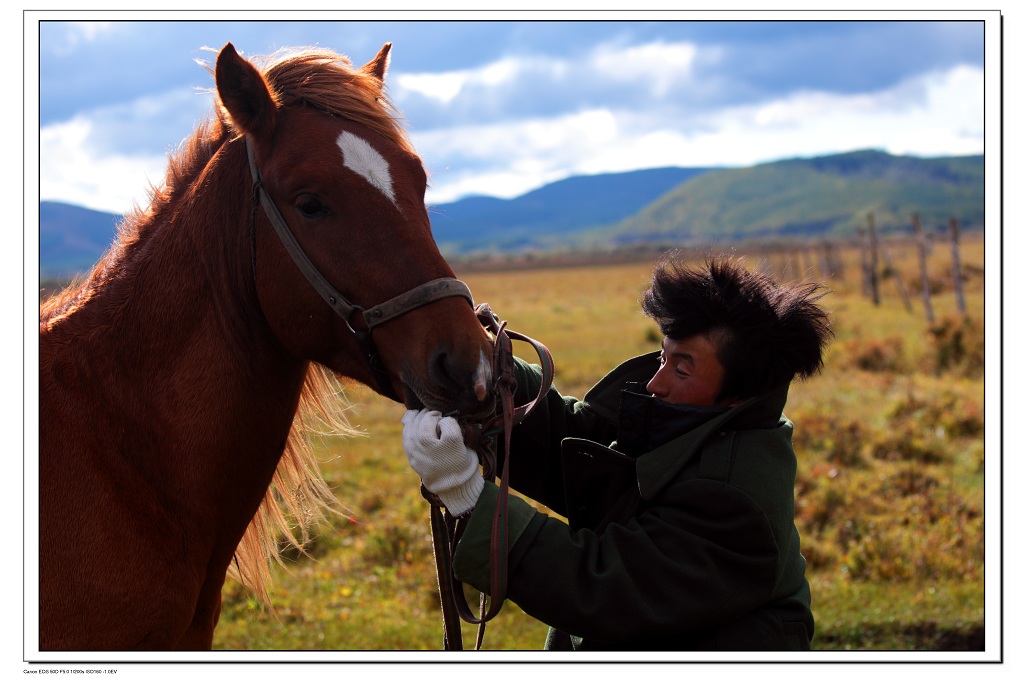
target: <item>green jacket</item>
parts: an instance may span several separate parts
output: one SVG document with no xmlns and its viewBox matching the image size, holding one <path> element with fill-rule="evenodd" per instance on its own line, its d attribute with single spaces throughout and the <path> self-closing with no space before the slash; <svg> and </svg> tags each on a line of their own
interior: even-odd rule
<svg viewBox="0 0 1024 682">
<path fill-rule="evenodd" d="M 509 496 L 509 564 L 508 597 L 529 614 L 552 627 L 545 648 L 605 650 L 808 650 L 813 631 L 809 589 L 794 520 L 795 456 L 791 442 L 792 424 L 782 414 L 789 387 L 749 400 L 634 458 L 610 447 L 620 433 L 619 400 L 626 382 L 646 382 L 658 368 L 657 352 L 628 360 L 591 389 L 581 401 L 551 391 L 513 433 L 509 477 L 511 487 L 568 519 L 568 523 L 537 511 L 521 497 Z M 453 558 L 457 578 L 482 590 L 488 590 L 490 529 L 498 488 L 488 481 Z M 539 368 L 517 361 L 517 405 L 535 396 L 540 383 Z"/>
</svg>

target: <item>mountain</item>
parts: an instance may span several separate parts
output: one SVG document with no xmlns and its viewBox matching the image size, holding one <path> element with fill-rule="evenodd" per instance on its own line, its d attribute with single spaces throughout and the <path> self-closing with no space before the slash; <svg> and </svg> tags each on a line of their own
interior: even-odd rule
<svg viewBox="0 0 1024 682">
<path fill-rule="evenodd" d="M 633 215 L 669 191 L 709 170 L 704 168 L 679 168 L 671 167 L 610 174 L 571 177 L 545 186 L 513 199 L 501 199 L 490 197 L 469 197 L 456 202 L 430 207 L 430 218 L 436 241 L 444 252 L 459 252 L 478 249 L 503 250 L 542 247 L 564 235 L 587 229 L 614 224 Z"/>
<path fill-rule="evenodd" d="M 39 207 L 39 258 L 41 279 L 54 278 L 68 278 L 91 268 L 110 245 L 116 235 L 116 226 L 121 221 L 121 216 L 57 202 L 41 201 Z"/>
<path fill-rule="evenodd" d="M 956 217 L 964 230 L 984 225 L 984 160 L 982 156 L 928 158 L 895 156 L 879 151 L 868 150 L 823 157 L 786 160 L 749 167 L 708 172 L 673 189 L 635 215 L 606 228 L 575 235 L 579 243 L 618 245 L 656 241 L 738 241 L 759 238 L 799 237 L 803 238 L 853 236 L 865 223 L 870 212 L 880 232 L 910 232 L 913 214 L 917 212 L 924 226 L 946 225 L 951 217 Z"/>
<path fill-rule="evenodd" d="M 955 216 L 964 230 L 984 226 L 984 160 L 982 156 L 919 158 L 868 150 L 830 156 L 791 159 L 742 168 L 665 168 L 568 178 L 513 199 L 473 197 L 429 208 L 435 239 L 448 257 L 483 251 L 502 253 L 556 247 L 578 249 L 618 247 L 632 245 L 780 238 L 816 238 L 853 236 L 871 213 L 881 233 L 911 230 L 911 215 L 917 213 L 927 230 L 945 226 Z M 53 202 L 40 202 L 40 269 L 42 278 L 83 272 L 96 262 L 114 237 L 119 216 Z"/>
</svg>

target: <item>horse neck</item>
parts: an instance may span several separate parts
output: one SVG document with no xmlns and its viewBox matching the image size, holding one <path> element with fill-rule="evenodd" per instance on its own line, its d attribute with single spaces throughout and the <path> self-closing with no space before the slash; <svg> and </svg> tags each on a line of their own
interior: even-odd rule
<svg viewBox="0 0 1024 682">
<path fill-rule="evenodd" d="M 195 499 L 221 495 L 226 503 L 254 511 L 269 484 L 291 426 L 307 365 L 286 352 L 270 331 L 259 309 L 252 281 L 248 236 L 247 173 L 239 166 L 200 175 L 200 185 L 181 195 L 176 204 L 163 207 L 149 225 L 125 235 L 86 285 L 74 312 L 50 322 L 41 338 L 41 352 L 65 383 L 87 387 L 94 399 L 94 419 L 122 441 L 112 448 L 158 488 L 189 490 L 184 498 L 168 491 L 166 499 Z M 236 490 L 224 496 L 225 481 L 232 481 Z"/>
</svg>

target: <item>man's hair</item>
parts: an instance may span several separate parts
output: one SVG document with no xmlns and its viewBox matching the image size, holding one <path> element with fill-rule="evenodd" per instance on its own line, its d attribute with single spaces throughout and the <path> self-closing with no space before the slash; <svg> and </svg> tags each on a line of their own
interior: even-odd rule
<svg viewBox="0 0 1024 682">
<path fill-rule="evenodd" d="M 641 304 L 644 313 L 656 321 L 663 335 L 674 340 L 683 340 L 698 334 L 707 335 L 715 345 L 719 361 L 725 370 L 718 399 L 752 397 L 792 381 L 795 376 L 808 377 L 822 370 L 825 347 L 833 335 L 828 314 L 816 303 L 827 293 L 818 282 L 781 286 L 765 274 L 747 271 L 739 261 L 708 258 L 703 265 L 689 265 L 671 256 L 655 268 L 650 288 L 642 295 Z"/>
</svg>

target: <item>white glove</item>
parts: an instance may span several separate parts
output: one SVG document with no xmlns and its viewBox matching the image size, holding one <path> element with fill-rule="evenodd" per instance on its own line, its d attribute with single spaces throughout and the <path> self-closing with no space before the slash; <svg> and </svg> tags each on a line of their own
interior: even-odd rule
<svg viewBox="0 0 1024 682">
<path fill-rule="evenodd" d="M 477 454 L 464 444 L 461 428 L 456 420 L 450 417 L 443 417 L 438 411 L 420 410 L 408 410 L 402 418 L 403 430 L 402 441 L 410 465 L 419 475 L 425 488 L 436 495 L 453 516 L 458 517 L 472 510 L 476 503 L 484 486 L 484 481 L 480 468 Z"/>
</svg>

